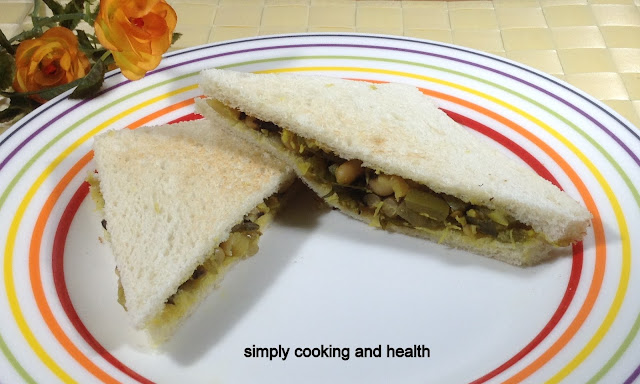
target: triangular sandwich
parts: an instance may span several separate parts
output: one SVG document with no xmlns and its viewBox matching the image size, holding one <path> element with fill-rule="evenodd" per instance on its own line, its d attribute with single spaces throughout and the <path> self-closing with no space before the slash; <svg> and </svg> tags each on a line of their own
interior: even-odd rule
<svg viewBox="0 0 640 384">
<path fill-rule="evenodd" d="M 213 69 L 202 72 L 200 85 L 208 99 L 198 101 L 198 110 L 216 124 L 222 124 L 248 141 L 258 144 L 292 166 L 300 178 L 331 205 L 350 216 L 380 228 L 426 238 L 519 265 L 534 264 L 548 257 L 551 250 L 581 240 L 590 224 L 591 213 L 571 197 L 524 165 L 513 160 L 451 119 L 417 88 L 402 84 L 377 84 L 326 77 L 285 74 L 255 74 Z"/>
<path fill-rule="evenodd" d="M 94 158 L 97 172 L 89 177 L 92 195 L 103 215 L 103 221 L 114 257 L 121 287 L 120 298 L 135 328 L 147 331 L 153 344 L 159 344 L 167 340 L 181 323 L 211 291 L 234 262 L 257 253 L 259 236 L 280 206 L 284 191 L 292 182 L 294 175 L 282 162 L 239 139 L 228 135 L 202 120 L 161 126 L 111 131 L 98 135 L 94 142 Z"/>
</svg>

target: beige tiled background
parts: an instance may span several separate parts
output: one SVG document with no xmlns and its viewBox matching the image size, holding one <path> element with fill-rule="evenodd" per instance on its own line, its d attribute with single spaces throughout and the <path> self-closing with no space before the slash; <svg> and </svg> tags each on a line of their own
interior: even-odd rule
<svg viewBox="0 0 640 384">
<path fill-rule="evenodd" d="M 183 37 L 175 44 L 174 49 L 223 40 L 277 33 L 320 32 L 337 31 L 394 34 L 434 40 L 466 46 L 499 55 L 532 66 L 575 85 L 607 104 L 640 128 L 640 0 L 526 0 L 422 1 L 280 0 L 168 0 L 178 13 L 177 31 L 183 33 Z M 7 36 L 19 32 L 31 8 L 31 1 L 0 0 L 0 26 Z"/>
</svg>

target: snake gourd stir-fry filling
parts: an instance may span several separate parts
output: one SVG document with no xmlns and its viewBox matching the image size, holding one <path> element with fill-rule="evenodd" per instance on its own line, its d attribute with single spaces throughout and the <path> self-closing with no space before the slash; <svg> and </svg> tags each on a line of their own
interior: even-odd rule
<svg viewBox="0 0 640 384">
<path fill-rule="evenodd" d="M 203 264 L 196 269 L 190 278 L 181 285 L 175 294 L 168 298 L 163 311 L 151 320 L 151 324 L 160 326 L 181 318 L 192 305 L 196 302 L 203 291 L 202 287 L 209 286 L 217 281 L 226 268 L 238 260 L 254 255 L 258 250 L 258 242 L 261 235 L 261 229 L 270 222 L 280 206 L 281 193 L 277 193 L 267 199 L 245 216 L 243 222 L 234 226 L 227 240 L 211 251 Z"/>
<path fill-rule="evenodd" d="M 529 226 L 517 221 L 504 212 L 465 202 L 453 196 L 435 192 L 426 186 L 396 175 L 388 175 L 374 169 L 362 166 L 362 161 L 355 159 L 347 160 L 324 148 L 314 140 L 303 138 L 286 129 L 279 127 L 272 123 L 261 121 L 244 113 L 226 106 L 217 100 L 208 99 L 209 105 L 227 119 L 262 133 L 280 147 L 296 155 L 296 165 L 301 174 L 326 190 L 324 197 L 327 201 L 368 219 L 370 224 L 377 227 L 385 228 L 390 225 L 412 228 L 430 233 L 441 233 L 445 236 L 448 231 L 459 231 L 466 236 L 473 238 L 489 237 L 503 243 L 522 243 L 537 237 L 544 241 L 544 237 L 539 235 Z"/>
<path fill-rule="evenodd" d="M 260 204 L 245 216 L 242 222 L 233 227 L 227 240 L 222 243 L 211 251 L 203 264 L 196 269 L 190 278 L 179 287 L 176 293 L 167 300 L 167 304 L 174 305 L 178 305 L 184 298 L 180 296 L 188 296 L 190 291 L 195 292 L 199 292 L 199 286 L 208 278 L 215 278 L 220 270 L 236 260 L 246 258 L 252 256 L 257 253 L 259 239 L 262 234 L 261 230 L 272 220 L 275 213 L 279 208 L 280 204 L 280 194 L 276 193 Z M 170 308 L 164 310 L 172 310 Z"/>
<path fill-rule="evenodd" d="M 544 240 L 543 236 L 538 235 L 531 227 L 514 219 L 504 212 L 465 202 L 453 196 L 435 192 L 426 186 L 396 175 L 388 175 L 374 169 L 362 166 L 362 161 L 355 159 L 347 160 L 324 148 L 314 140 L 301 137 L 288 130 L 269 122 L 261 121 L 244 113 L 226 106 L 217 100 L 207 100 L 211 107 L 226 118 L 263 134 L 282 148 L 295 154 L 298 169 L 305 177 L 326 190 L 324 197 L 327 201 L 368 219 L 371 225 L 383 228 L 392 225 L 416 229 L 431 233 L 439 232 L 458 231 L 472 238 L 489 237 L 504 243 L 522 243 L 537 237 Z"/>
</svg>

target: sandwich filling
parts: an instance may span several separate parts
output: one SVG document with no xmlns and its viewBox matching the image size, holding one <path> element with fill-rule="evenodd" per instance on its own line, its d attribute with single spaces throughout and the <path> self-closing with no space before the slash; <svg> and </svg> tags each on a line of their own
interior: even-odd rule
<svg viewBox="0 0 640 384">
<path fill-rule="evenodd" d="M 273 219 L 280 208 L 285 195 L 286 185 L 280 191 L 267 198 L 250 212 L 244 216 L 243 220 L 232 228 L 228 238 L 210 251 L 203 263 L 196 268 L 190 278 L 181 284 L 173 295 L 168 298 L 162 311 L 150 321 L 149 328 L 162 328 L 174 323 L 183 317 L 193 304 L 197 302 L 205 287 L 209 286 L 218 282 L 228 268 L 237 261 L 251 256 L 257 253 L 259 239 L 264 229 Z M 86 178 L 90 185 L 91 195 L 99 211 L 104 209 L 104 199 L 101 193 L 99 180 L 93 174 Z M 126 300 L 124 291 L 119 279 L 119 272 L 116 266 L 116 274 L 118 278 L 118 301 L 126 311 Z M 102 225 L 108 238 L 108 223 L 102 219 Z"/>
<path fill-rule="evenodd" d="M 151 320 L 151 327 L 161 327 L 183 317 L 186 312 L 194 303 L 198 302 L 204 287 L 217 283 L 229 267 L 239 260 L 252 256 L 257 253 L 259 239 L 263 231 L 273 219 L 280 207 L 283 194 L 279 192 L 266 199 L 245 216 L 242 222 L 234 226 L 226 240 L 209 252 L 204 262 L 196 268 L 190 278 L 179 286 L 176 292 L 166 300 L 166 304 L 161 313 Z M 126 308 L 123 297 L 122 305 Z"/>
<path fill-rule="evenodd" d="M 269 122 L 259 120 L 240 111 L 226 106 L 217 100 L 208 98 L 207 103 L 219 114 L 238 125 L 259 132 L 275 146 L 295 156 L 298 172 L 321 189 L 327 202 L 366 219 L 373 226 L 382 228 L 401 227 L 410 228 L 436 236 L 446 236 L 449 231 L 457 231 L 471 239 L 490 238 L 503 243 L 523 243 L 534 240 L 548 242 L 543 235 L 537 233 L 528 225 L 518 221 L 503 211 L 469 203 L 451 195 L 435 192 L 427 186 L 399 176 L 386 174 L 378 170 L 363 166 L 360 160 L 342 158 L 313 139 L 303 138 L 288 130 Z M 568 244 L 553 244 L 561 247 Z"/>
</svg>

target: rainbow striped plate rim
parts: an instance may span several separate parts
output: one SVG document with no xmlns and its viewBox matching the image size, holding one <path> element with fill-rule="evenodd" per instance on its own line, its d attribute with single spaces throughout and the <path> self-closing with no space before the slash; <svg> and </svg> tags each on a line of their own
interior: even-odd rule
<svg viewBox="0 0 640 384">
<path fill-rule="evenodd" d="M 588 383 L 633 383 L 640 374 L 640 296 L 639 237 L 631 234 L 640 226 L 640 131 L 611 109 L 562 81 L 521 64 L 466 48 L 434 42 L 392 36 L 349 34 L 301 34 L 265 36 L 200 46 L 167 54 L 159 67 L 137 82 L 129 82 L 117 71 L 107 74 L 102 93 L 92 99 L 70 100 L 63 94 L 22 119 L 0 136 L 0 234 L 2 290 L 0 297 L 0 384 L 9 383 L 291 382 Z M 410 83 L 432 97 L 449 115 L 515 159 L 524 162 L 586 206 L 595 216 L 585 239 L 551 261 L 532 268 L 519 268 L 424 241 L 371 229 L 340 214 L 309 209 L 307 196 L 296 200 L 261 240 L 261 252 L 238 265 L 161 351 L 150 352 L 140 345 L 140 335 L 129 328 L 125 312 L 116 302 L 115 268 L 84 178 L 93 170 L 92 136 L 108 130 L 162 124 L 194 117 L 194 99 L 202 95 L 197 85 L 199 71 L 214 67 L 240 71 L 315 74 L 370 81 Z M 388 348 L 407 348 L 416 345 L 428 348 L 428 357 L 388 357 Z M 287 360 L 252 356 L 256 347 L 292 348 Z M 357 347 L 381 348 L 381 356 L 356 357 Z M 334 353 L 297 357 L 294 353 L 324 349 Z"/>
</svg>

